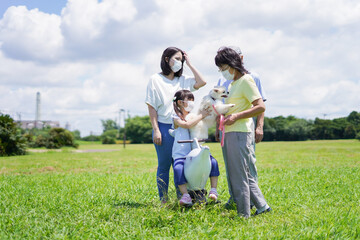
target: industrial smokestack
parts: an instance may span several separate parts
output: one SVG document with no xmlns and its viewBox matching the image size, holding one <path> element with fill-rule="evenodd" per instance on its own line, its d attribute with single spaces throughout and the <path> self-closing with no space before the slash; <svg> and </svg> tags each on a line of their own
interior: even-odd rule
<svg viewBox="0 0 360 240">
<path fill-rule="evenodd" d="M 37 92 L 36 97 L 36 114 L 35 118 L 36 124 L 39 120 L 40 122 L 41 116 L 41 103 L 40 92 Z"/>
</svg>

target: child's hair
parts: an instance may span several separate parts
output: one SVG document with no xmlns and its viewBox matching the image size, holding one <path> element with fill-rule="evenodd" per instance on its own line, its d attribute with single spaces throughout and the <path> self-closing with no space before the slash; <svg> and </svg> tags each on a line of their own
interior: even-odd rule
<svg viewBox="0 0 360 240">
<path fill-rule="evenodd" d="M 194 100 L 194 95 L 188 90 L 180 90 L 176 92 L 173 99 L 173 105 L 175 113 L 183 120 L 185 120 L 181 110 L 177 103 L 178 100 L 180 100 L 184 101 L 186 99 L 190 100 Z"/>
</svg>

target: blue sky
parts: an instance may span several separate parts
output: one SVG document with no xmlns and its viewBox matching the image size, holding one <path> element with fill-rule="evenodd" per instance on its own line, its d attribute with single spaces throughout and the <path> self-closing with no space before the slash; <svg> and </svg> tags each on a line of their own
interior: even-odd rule
<svg viewBox="0 0 360 240">
<path fill-rule="evenodd" d="M 219 77 L 214 61 L 217 49 L 222 46 L 239 46 L 244 54 L 245 67 L 259 74 L 268 97 L 266 115 L 270 117 L 294 115 L 306 119 L 343 117 L 354 111 L 360 111 L 360 71 L 358 67 L 360 60 L 360 46 L 358 42 L 360 38 L 360 2 L 352 0 L 270 0 L 266 1 L 200 0 L 115 0 L 19 1 L 2 1 L 0 7 L 0 111 L 11 114 L 16 120 L 20 114 L 23 120 L 33 120 L 35 116 L 35 104 L 36 92 L 40 92 L 42 99 L 42 120 L 58 120 L 63 127 L 68 121 L 72 130 L 79 129 L 83 136 L 91 132 L 102 133 L 100 119 L 118 119 L 119 108 L 127 109 L 131 115 L 147 115 L 147 109 L 144 102 L 146 86 L 151 75 L 160 71 L 159 65 L 162 52 L 167 46 L 176 46 L 187 51 L 194 66 L 204 75 L 208 84 L 194 95 L 196 103 L 215 85 Z M 190 75 L 190 70 L 185 68 L 185 74 Z"/>
<path fill-rule="evenodd" d="M 27 6 L 28 9 L 38 8 L 39 10 L 47 13 L 60 15 L 61 13 L 62 8 L 66 6 L 66 4 L 67 0 L 4 0 L 0 1 L 0 16 L 4 16 L 3 15 L 7 9 L 11 6 L 17 6 L 22 5 Z"/>
</svg>

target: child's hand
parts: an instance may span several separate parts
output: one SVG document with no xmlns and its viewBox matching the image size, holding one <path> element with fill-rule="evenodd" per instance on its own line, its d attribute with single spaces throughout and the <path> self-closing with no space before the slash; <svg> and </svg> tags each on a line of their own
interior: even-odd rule
<svg viewBox="0 0 360 240">
<path fill-rule="evenodd" d="M 200 116 L 201 114 L 203 118 L 204 118 L 210 115 L 211 113 L 211 109 L 207 108 L 206 109 L 202 109 L 200 112 Z"/>
</svg>

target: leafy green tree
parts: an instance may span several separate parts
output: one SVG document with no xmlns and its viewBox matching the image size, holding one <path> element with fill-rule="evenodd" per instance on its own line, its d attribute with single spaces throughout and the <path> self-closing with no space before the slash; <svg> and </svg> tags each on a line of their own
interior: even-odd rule
<svg viewBox="0 0 360 240">
<path fill-rule="evenodd" d="M 276 139 L 276 122 L 275 120 L 271 118 L 265 117 L 264 119 L 264 123 L 263 130 L 264 134 L 263 141 L 275 141 Z"/>
<path fill-rule="evenodd" d="M 103 132 L 105 132 L 109 130 L 113 130 L 116 129 L 118 130 L 119 128 L 116 122 L 116 121 L 109 119 L 105 119 L 107 120 L 101 120 L 103 128 Z"/>
<path fill-rule="evenodd" d="M 359 113 L 355 111 L 351 112 L 347 118 L 347 122 L 351 124 L 355 127 L 356 132 L 359 133 L 360 131 L 360 111 Z"/>
<path fill-rule="evenodd" d="M 347 121 L 350 123 L 354 124 L 356 127 L 356 125 L 360 125 L 360 113 L 359 113 L 355 111 L 351 112 L 347 118 Z"/>
<path fill-rule="evenodd" d="M 1 113 L 0 118 L 0 156 L 5 156 L 24 155 L 26 152 L 26 147 L 25 140 L 22 136 L 20 131 L 18 131 L 16 122 L 8 115 L 2 115 Z"/>
<path fill-rule="evenodd" d="M 314 122 L 314 127 L 312 133 L 312 138 L 315 139 L 333 139 L 335 138 L 332 127 L 331 128 L 332 122 L 331 120 L 328 120 L 316 118 Z"/>
<path fill-rule="evenodd" d="M 354 139 L 356 137 L 357 133 L 354 125 L 350 124 L 347 126 L 346 127 L 344 131 L 344 138 L 347 139 Z"/>
<path fill-rule="evenodd" d="M 135 116 L 137 117 L 130 118 L 126 120 L 125 128 L 126 130 L 126 136 L 131 142 L 132 143 L 152 143 L 152 128 L 149 116 L 145 116 L 141 117 L 139 116 Z"/>
<path fill-rule="evenodd" d="M 311 122 L 304 119 L 293 119 L 288 125 L 285 132 L 287 136 L 286 139 L 292 141 L 303 141 L 309 139 L 311 132 L 312 128 L 312 124 Z"/>
<path fill-rule="evenodd" d="M 75 130 L 71 132 L 73 135 L 75 140 L 81 140 L 81 134 L 79 130 Z"/>
<path fill-rule="evenodd" d="M 358 133 L 357 134 L 355 138 L 360 141 L 360 132 Z"/>
</svg>

